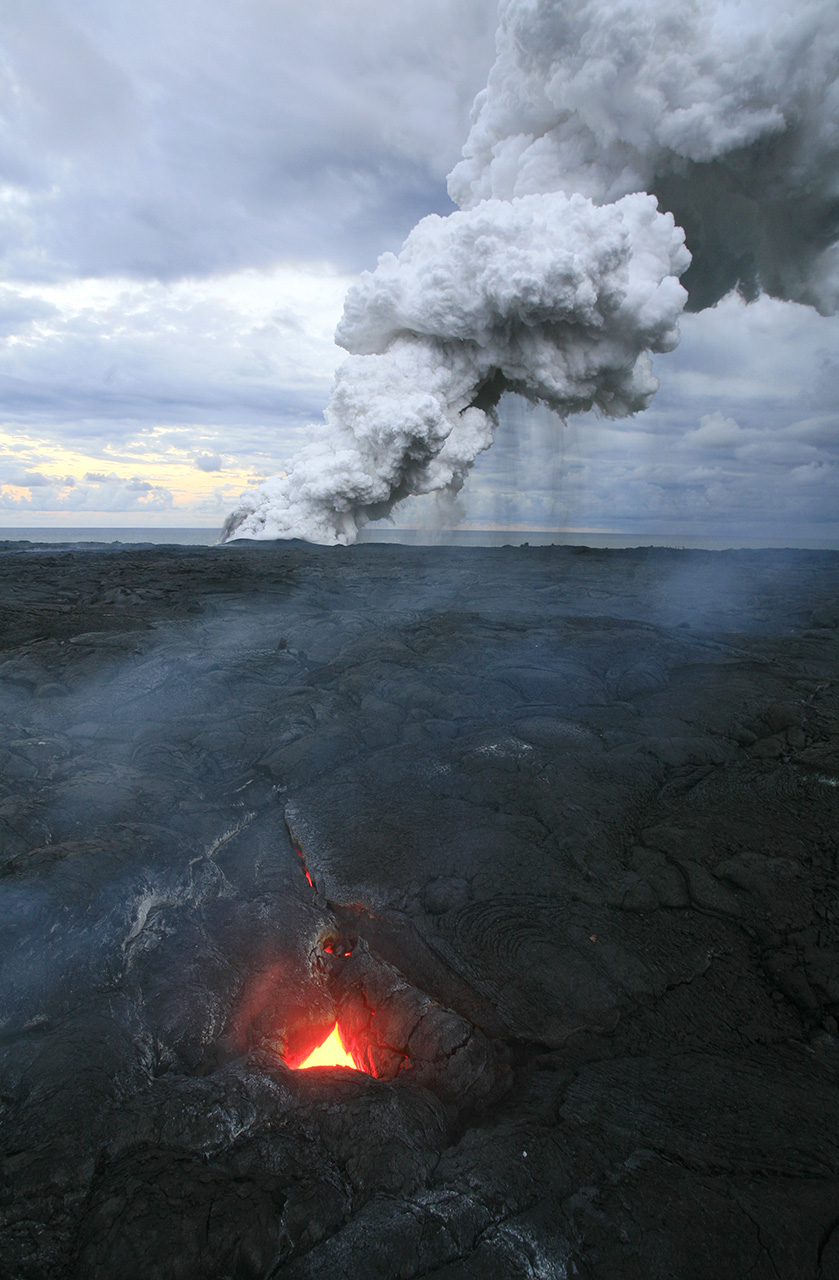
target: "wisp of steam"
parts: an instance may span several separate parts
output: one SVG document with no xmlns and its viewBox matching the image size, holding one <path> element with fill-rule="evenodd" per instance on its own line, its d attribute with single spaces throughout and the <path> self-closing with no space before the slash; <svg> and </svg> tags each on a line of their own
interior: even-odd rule
<svg viewBox="0 0 839 1280">
<path fill-rule="evenodd" d="M 833 314 L 839 304 L 839 33 L 834 0 L 601 0 L 501 0 L 496 62 L 476 103 L 463 157 L 448 179 L 458 212 L 425 218 L 414 228 L 398 256 L 388 253 L 349 290 L 335 340 L 351 354 L 337 372 L 329 406 L 287 472 L 245 492 L 224 526 L 223 538 L 302 538 L 322 544 L 350 544 L 366 522 L 387 516 L 395 504 L 410 495 L 459 490 L 477 455 L 492 444 L 497 400 L 509 389 L 566 415 L 591 408 L 618 417 L 644 409 L 657 389 L 649 355 L 675 347 L 681 311 L 709 307 L 734 288 L 749 300 L 761 291 Z"/>
</svg>

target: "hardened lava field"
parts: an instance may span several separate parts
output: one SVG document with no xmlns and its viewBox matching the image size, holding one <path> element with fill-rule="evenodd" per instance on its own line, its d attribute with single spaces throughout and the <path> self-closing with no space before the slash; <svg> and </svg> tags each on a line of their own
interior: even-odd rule
<svg viewBox="0 0 839 1280">
<path fill-rule="evenodd" d="M 2 1175 L 0 1273 L 19 1280 L 284 1280 L 529 1278 L 827 1280 L 839 1272 L 839 737 L 839 556 L 831 553 L 359 546 L 326 550 L 293 543 L 194 548 L 49 547 L 6 543 L 0 550 L 0 698 L 6 730 L 0 751 Z M 304 1067 L 335 1027 L 354 1067 Z"/>
</svg>

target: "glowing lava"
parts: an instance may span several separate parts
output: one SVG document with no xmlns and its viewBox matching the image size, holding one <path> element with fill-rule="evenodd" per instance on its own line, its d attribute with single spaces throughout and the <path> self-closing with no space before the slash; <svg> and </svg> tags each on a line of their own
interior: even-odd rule
<svg viewBox="0 0 839 1280">
<path fill-rule="evenodd" d="M 339 1035 L 338 1024 L 336 1023 L 327 1039 L 308 1056 L 300 1065 L 300 1069 L 321 1066 L 339 1066 L 357 1070 L 354 1060 L 345 1050 Z"/>
<path fill-rule="evenodd" d="M 315 887 L 313 879 L 305 863 L 304 857 L 301 849 L 295 847 L 295 851 L 298 857 L 301 861 L 303 871 L 310 887 L 314 889 Z"/>
</svg>

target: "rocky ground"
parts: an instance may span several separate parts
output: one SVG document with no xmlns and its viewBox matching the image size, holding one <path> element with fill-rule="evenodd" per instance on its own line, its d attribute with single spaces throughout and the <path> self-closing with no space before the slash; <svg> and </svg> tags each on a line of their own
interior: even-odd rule
<svg viewBox="0 0 839 1280">
<path fill-rule="evenodd" d="M 0 1274 L 10 1280 L 577 1280 L 834 1280 L 839 1270 L 839 554 L 689 552 L 236 545 L 220 548 L 43 547 L 0 544 L 0 934 L 0 1105 L 3 1111 Z M 337 1019 L 364 1072 L 292 1069 Z"/>
</svg>

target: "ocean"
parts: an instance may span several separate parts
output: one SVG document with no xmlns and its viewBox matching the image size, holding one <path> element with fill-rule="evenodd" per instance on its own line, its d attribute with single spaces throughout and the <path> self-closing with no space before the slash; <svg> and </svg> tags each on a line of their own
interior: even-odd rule
<svg viewBox="0 0 839 1280">
<path fill-rule="evenodd" d="M 663 547 L 712 550 L 786 548 L 825 550 L 839 550 L 839 537 L 823 537 L 778 535 L 744 536 L 734 533 L 721 536 L 688 535 L 675 531 L 664 534 L 572 529 L 562 531 L 451 529 L 443 530 L 368 526 L 359 537 L 359 542 L 400 543 L 410 545 L 488 546 L 557 545 L 612 549 L 639 547 Z M 35 526 L 31 527 L 0 527 L 0 541 L 27 542 L 38 544 L 134 544 L 212 546 L 218 543 L 221 527 L 90 527 Z"/>
</svg>

